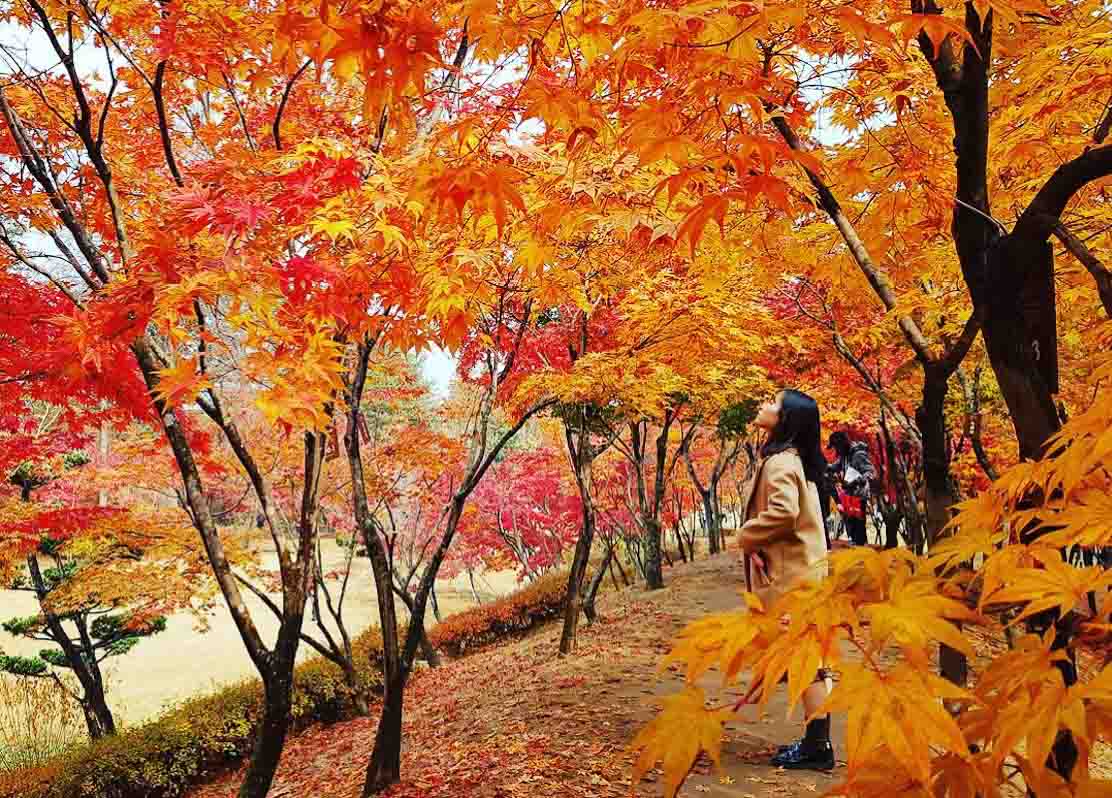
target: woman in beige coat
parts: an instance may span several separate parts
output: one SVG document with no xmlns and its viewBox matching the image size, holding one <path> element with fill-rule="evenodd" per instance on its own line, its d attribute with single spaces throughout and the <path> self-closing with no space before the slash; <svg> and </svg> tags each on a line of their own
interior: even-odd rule
<svg viewBox="0 0 1112 798">
<path fill-rule="evenodd" d="M 827 555 L 827 549 L 818 488 L 828 466 L 821 450 L 820 417 L 817 403 L 804 393 L 786 389 L 762 407 L 754 423 L 769 436 L 761 451 L 762 458 L 745 504 L 745 521 L 738 535 L 744 552 L 747 587 L 760 597 L 766 607 L 803 580 L 821 578 L 820 568 Z M 781 748 L 771 762 L 780 768 L 831 770 L 834 766 L 834 755 L 830 740 L 830 716 L 814 717 L 829 693 L 829 679 L 822 669 L 805 692 L 803 701 L 808 721 L 803 739 Z"/>
</svg>

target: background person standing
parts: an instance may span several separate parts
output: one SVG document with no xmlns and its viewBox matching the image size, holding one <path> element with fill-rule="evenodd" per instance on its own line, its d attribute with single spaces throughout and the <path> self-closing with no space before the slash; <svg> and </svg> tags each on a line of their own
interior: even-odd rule
<svg viewBox="0 0 1112 798">
<path fill-rule="evenodd" d="M 867 444 L 852 441 L 845 431 L 836 431 L 830 435 L 828 445 L 836 454 L 837 459 L 830 467 L 830 475 L 838 508 L 844 519 L 849 536 L 854 546 L 867 544 L 866 523 L 868 502 L 871 497 L 871 487 L 876 475 L 875 469 L 871 461 Z"/>
</svg>

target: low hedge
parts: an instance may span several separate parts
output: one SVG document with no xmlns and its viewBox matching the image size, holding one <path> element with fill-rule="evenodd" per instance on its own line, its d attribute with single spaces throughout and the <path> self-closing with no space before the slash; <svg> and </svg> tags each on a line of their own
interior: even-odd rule
<svg viewBox="0 0 1112 798">
<path fill-rule="evenodd" d="M 449 616 L 430 630 L 428 636 L 433 646 L 453 657 L 461 656 L 468 650 L 524 634 L 541 623 L 559 616 L 563 611 L 568 575 L 566 571 L 553 571 L 542 576 L 519 591 L 494 601 Z"/>
<path fill-rule="evenodd" d="M 250 752 L 263 708 L 263 684 L 256 679 L 224 688 L 211 695 L 186 701 L 155 720 L 64 754 L 39 768 L 0 774 L 0 798 L 168 798 L 184 794 L 190 787 L 243 760 Z M 521 634 L 561 614 L 568 572 L 550 572 L 514 594 L 451 616 L 428 631 L 432 645 L 451 656 Z M 353 716 L 351 696 L 339 668 L 318 656 L 296 667 L 293 706 L 293 732 L 316 722 L 330 723 Z M 378 627 L 372 627 L 353 640 L 359 675 L 373 691 L 382 682 L 380 669 L 382 640 Z"/>
</svg>

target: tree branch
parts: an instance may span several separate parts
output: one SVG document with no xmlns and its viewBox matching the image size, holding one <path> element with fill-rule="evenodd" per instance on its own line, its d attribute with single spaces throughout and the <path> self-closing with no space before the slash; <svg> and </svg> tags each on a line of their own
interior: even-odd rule
<svg viewBox="0 0 1112 798">
<path fill-rule="evenodd" d="M 938 363 L 947 374 L 951 374 L 959 367 L 975 341 L 981 328 L 983 312 L 975 309 L 967 320 L 960 336 L 948 349 Z"/>
<path fill-rule="evenodd" d="M 505 431 L 490 449 L 482 462 L 475 470 L 471 478 L 461 485 L 459 494 L 468 495 L 479 482 L 487 470 L 492 464 L 506 444 L 518 433 L 528 420 L 537 414 L 557 404 L 557 399 L 546 399 L 534 405 L 522 414 L 514 425 Z"/>
<path fill-rule="evenodd" d="M 71 301 L 77 308 L 83 308 L 83 304 L 67 285 L 47 270 L 37 265 L 21 252 L 15 244 L 5 232 L 0 231 L 0 241 L 7 247 L 14 257 L 26 267 L 49 281 Z"/>
<path fill-rule="evenodd" d="M 276 149 L 281 150 L 283 149 L 281 138 L 281 122 L 283 113 L 293 89 L 295 83 L 304 72 L 312 63 L 312 59 L 306 59 L 299 69 L 293 74 L 287 82 L 282 95 L 272 126 L 272 133 Z"/>
<path fill-rule="evenodd" d="M 1060 220 L 1056 220 L 1052 229 L 1053 234 L 1058 237 L 1067 250 L 1071 252 L 1085 267 L 1095 280 L 1100 298 L 1108 316 L 1112 319 L 1112 272 L 1086 247 L 1084 243 L 1070 232 Z"/>
<path fill-rule="evenodd" d="M 897 298 L 881 269 L 876 266 L 859 235 L 826 182 L 817 174 L 805 166 L 801 166 L 818 195 L 819 203 L 834 223 L 862 272 L 888 311 L 893 310 L 897 304 Z M 905 338 L 921 362 L 930 363 L 935 359 L 929 344 L 916 322 L 909 315 L 899 315 L 896 320 Z M 795 151 L 804 151 L 799 138 L 783 116 L 773 117 L 774 125 L 790 148 Z"/>
<path fill-rule="evenodd" d="M 230 78 L 225 72 L 220 73 L 224 79 L 226 87 L 229 93 L 236 111 L 248 145 L 252 152 L 256 152 L 257 148 L 251 133 L 243 110 Z"/>
<path fill-rule="evenodd" d="M 46 194 L 62 223 L 70 233 L 95 275 L 105 284 L 109 281 L 109 275 L 102 255 L 83 226 L 78 220 L 73 208 L 57 186 L 44 160 L 30 140 L 17 113 L 8 103 L 4 91 L 0 88 L 0 111 L 3 115 L 25 166 Z M 100 287 L 82 272 L 93 290 Z"/>
<path fill-rule="evenodd" d="M 1078 157 L 1058 167 L 1023 212 L 1013 229 L 1012 236 L 1019 238 L 1043 241 L 1054 231 L 1054 227 L 1068 203 L 1076 193 L 1089 183 L 1112 174 L 1112 143 L 1088 149 Z"/>
<path fill-rule="evenodd" d="M 173 150 L 164 100 L 163 85 L 167 61 L 163 60 L 157 65 L 152 88 L 163 151 L 168 167 L 175 182 L 179 187 L 184 186 L 184 181 L 177 165 Z"/>
<path fill-rule="evenodd" d="M 1104 143 L 1110 133 L 1112 133 L 1112 98 L 1106 104 L 1102 118 L 1095 129 L 1093 139 L 1094 143 L 1099 145 Z"/>
<path fill-rule="evenodd" d="M 876 394 L 882 405 L 919 444 L 921 444 L 921 435 L 916 425 L 901 411 L 895 405 L 877 381 L 875 377 L 852 351 L 841 335 L 836 330 L 832 335 L 833 342 L 836 350 L 859 374 L 871 391 Z"/>
</svg>

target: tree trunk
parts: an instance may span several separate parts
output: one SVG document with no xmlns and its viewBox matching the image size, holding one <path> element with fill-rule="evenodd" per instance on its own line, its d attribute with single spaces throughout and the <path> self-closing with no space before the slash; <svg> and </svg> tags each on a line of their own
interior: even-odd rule
<svg viewBox="0 0 1112 798">
<path fill-rule="evenodd" d="M 589 625 L 593 625 L 597 619 L 597 614 L 595 604 L 597 595 L 606 572 L 613 556 L 613 548 L 608 548 L 602 562 L 590 582 L 584 598 L 583 605 L 584 613 L 587 618 Z"/>
<path fill-rule="evenodd" d="M 629 587 L 631 580 L 621 564 L 621 558 L 617 556 L 614 556 L 611 561 L 611 567 L 616 566 L 618 571 L 621 576 L 624 587 Z"/>
<path fill-rule="evenodd" d="M 644 518 L 645 552 L 645 571 L 646 585 L 650 590 L 661 589 L 664 585 L 662 572 L 663 564 L 661 545 L 661 526 L 657 518 Z"/>
<path fill-rule="evenodd" d="M 440 655 L 428 637 L 427 631 L 422 624 L 419 643 L 422 656 L 430 667 L 439 667 L 441 663 Z"/>
<path fill-rule="evenodd" d="M 402 693 L 405 683 L 400 651 L 392 572 L 386 550 L 376 528 L 366 495 L 359 434 L 360 410 L 371 346 L 367 341 L 359 346 L 357 362 L 348 392 L 349 411 L 344 441 L 351 477 L 354 516 L 372 566 L 383 641 L 382 662 L 384 681 L 383 714 L 380 719 L 371 759 L 368 765 L 363 795 L 372 795 L 399 780 L 400 769 Z"/>
<path fill-rule="evenodd" d="M 365 798 L 383 791 L 400 780 L 400 765 L 404 692 L 407 679 L 404 671 L 400 671 L 391 679 L 386 681 L 381 716 L 378 725 L 373 749 L 366 773 L 366 777 L 363 794 Z"/>
<path fill-rule="evenodd" d="M 371 702 L 367 689 L 359 680 L 358 674 L 350 655 L 343 660 L 343 668 L 346 684 L 351 694 L 351 699 L 355 710 L 355 714 L 363 718 L 370 714 Z"/>
<path fill-rule="evenodd" d="M 898 534 L 900 523 L 902 519 L 901 514 L 897 510 L 884 513 L 885 538 L 884 549 L 890 549 L 898 548 L 899 540 Z"/>
<path fill-rule="evenodd" d="M 430 601 L 435 619 L 439 624 L 442 620 L 442 619 L 434 584 L 433 588 L 430 591 Z M 474 591 L 474 585 L 472 579 L 472 588 Z"/>
<path fill-rule="evenodd" d="M 574 652 L 579 616 L 582 605 L 581 592 L 592 547 L 594 534 L 594 516 L 584 505 L 583 523 L 569 573 L 564 612 L 564 622 L 559 649 L 560 655 L 568 655 Z"/>
<path fill-rule="evenodd" d="M 81 703 L 91 741 L 107 736 L 117 733 L 113 715 L 107 704 L 105 695 L 102 687 L 98 685 L 86 692 Z"/>
<path fill-rule="evenodd" d="M 265 703 L 263 718 L 258 732 L 247 772 L 238 792 L 238 798 L 266 798 L 278 766 L 291 720 L 292 698 L 292 661 L 282 662 L 275 656 L 274 669 L 268 678 L 263 678 Z"/>
<path fill-rule="evenodd" d="M 925 492 L 927 546 L 931 547 L 939 541 L 950 518 L 951 509 L 958 500 L 950 470 L 950 459 L 947 444 L 947 430 L 945 416 L 945 403 L 951 371 L 945 365 L 924 365 L 924 379 L 922 401 L 916 412 L 916 422 L 922 441 L 923 449 L 922 462 Z M 944 644 L 939 645 L 939 666 L 941 675 L 952 683 L 964 687 L 968 678 L 968 662 L 964 654 Z"/>
<path fill-rule="evenodd" d="M 1046 442 L 1060 428 L 1060 420 L 1053 401 L 1056 377 L 1055 297 L 1053 278 L 1052 250 L 1048 242 L 1017 241 L 1011 236 L 990 254 L 989 271 L 999 277 L 1015 274 L 1035 275 L 1028 278 L 1025 292 L 993 290 L 985 295 L 986 310 L 983 333 L 990 361 L 1016 433 L 1021 459 L 1035 459 L 1041 456 Z"/>
<path fill-rule="evenodd" d="M 595 531 L 594 509 L 591 494 L 593 453 L 591 449 L 590 434 L 584 421 L 578 431 L 578 442 L 574 441 L 577 434 L 565 426 L 565 436 L 573 465 L 582 508 L 582 524 L 569 573 L 565 600 L 563 629 L 559 646 L 560 655 L 568 656 L 574 651 L 579 617 L 582 604 L 582 588 L 592 548 Z"/>
<path fill-rule="evenodd" d="M 114 718 L 107 704 L 99 671 L 94 671 L 95 665 L 94 653 L 91 649 L 91 643 L 79 648 L 62 625 L 62 619 L 47 607 L 48 590 L 35 554 L 27 554 L 27 564 L 33 587 L 50 636 L 62 650 L 71 669 L 80 683 L 82 690 L 81 704 L 90 736 L 93 740 L 116 733 Z M 85 639 L 89 639 L 86 630 Z"/>
<path fill-rule="evenodd" d="M 468 572 L 470 586 L 474 597 L 477 604 L 481 606 L 483 604 L 482 599 L 476 587 L 474 577 L 474 572 L 469 569 Z"/>
<path fill-rule="evenodd" d="M 702 496 L 702 501 L 708 542 L 709 554 L 713 556 L 717 554 L 721 551 L 721 538 L 719 530 L 720 526 L 715 507 L 711 497 L 712 489 L 708 489 Z"/>
<path fill-rule="evenodd" d="M 422 657 L 432 668 L 441 665 L 439 654 L 427 636 L 427 632 L 422 622 L 418 642 Z M 396 595 L 401 598 L 409 613 L 411 628 L 415 622 L 415 601 L 404 589 L 395 588 Z M 430 590 L 430 597 L 434 594 Z"/>
<path fill-rule="evenodd" d="M 928 365 L 924 367 L 924 379 L 922 401 L 916 412 L 916 424 L 920 432 L 923 447 L 922 462 L 925 490 L 927 546 L 931 547 L 939 540 L 945 526 L 949 521 L 951 509 L 957 500 L 950 470 L 950 458 L 947 446 L 947 429 L 945 415 L 945 402 L 948 389 L 949 373 L 938 366 Z"/>
</svg>

